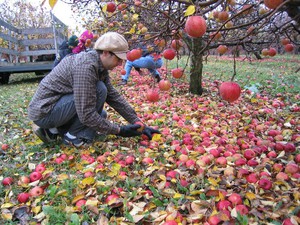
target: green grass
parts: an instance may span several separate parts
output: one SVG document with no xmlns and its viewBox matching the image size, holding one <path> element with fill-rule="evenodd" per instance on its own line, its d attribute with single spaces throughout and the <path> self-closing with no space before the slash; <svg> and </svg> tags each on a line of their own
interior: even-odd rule
<svg viewBox="0 0 300 225">
<path fill-rule="evenodd" d="M 247 89 L 254 90 L 261 94 L 268 94 L 274 97 L 278 95 L 279 93 L 283 95 L 292 103 L 299 103 L 299 101 L 293 97 L 300 93 L 300 77 L 299 75 L 300 71 L 296 72 L 300 67 L 300 57 L 295 55 L 280 55 L 272 58 L 265 58 L 262 60 L 253 60 L 249 61 L 249 59 L 242 57 L 236 60 L 236 74 L 234 78 L 234 81 L 238 82 L 242 88 Z M 233 58 L 225 57 L 230 60 L 225 60 L 217 56 L 210 56 L 205 60 L 203 62 L 203 73 L 202 77 L 204 82 L 208 80 L 211 81 L 215 80 L 220 81 L 230 81 L 234 74 L 234 63 Z M 187 57 L 183 57 L 178 61 L 174 60 L 168 63 L 168 68 L 170 69 L 178 67 L 185 67 L 186 63 Z M 186 69 L 188 74 L 189 68 Z M 188 83 L 188 75 L 186 80 Z"/>
</svg>

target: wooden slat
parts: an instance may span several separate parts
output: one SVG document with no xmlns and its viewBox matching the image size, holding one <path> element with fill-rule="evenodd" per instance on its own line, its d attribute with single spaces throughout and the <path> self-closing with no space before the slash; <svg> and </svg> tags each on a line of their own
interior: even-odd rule
<svg viewBox="0 0 300 225">
<path fill-rule="evenodd" d="M 3 40 L 9 41 L 14 43 L 18 43 L 18 39 L 14 37 L 12 37 L 9 35 L 2 33 L 0 33 L 0 38 L 5 39 Z"/>
<path fill-rule="evenodd" d="M 20 43 L 22 45 L 27 45 L 25 46 L 34 45 L 52 45 L 54 44 L 54 40 L 53 38 L 51 39 L 33 39 L 21 40 Z"/>
<path fill-rule="evenodd" d="M 52 34 L 53 32 L 53 28 L 47 27 L 49 28 L 31 28 L 21 29 L 21 33 L 25 35 L 40 34 Z"/>
<path fill-rule="evenodd" d="M 28 51 L 24 51 L 20 53 L 20 56 L 34 56 L 45 55 L 56 54 L 56 50 L 54 49 L 50 49 L 52 50 L 40 50 Z"/>
<path fill-rule="evenodd" d="M 12 49 L 2 48 L 0 46 L 0 53 L 2 53 L 12 55 L 17 55 L 18 53 L 18 51 Z"/>
<path fill-rule="evenodd" d="M 14 32 L 19 33 L 19 29 L 18 29 L 10 24 L 9 24 L 3 20 L 1 18 L 0 21 L 0 26 L 2 26 Z"/>
</svg>

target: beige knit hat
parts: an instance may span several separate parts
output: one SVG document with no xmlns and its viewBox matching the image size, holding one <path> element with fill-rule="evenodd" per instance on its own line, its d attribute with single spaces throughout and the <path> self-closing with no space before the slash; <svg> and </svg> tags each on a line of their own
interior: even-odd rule
<svg viewBox="0 0 300 225">
<path fill-rule="evenodd" d="M 113 53 L 118 57 L 121 59 L 126 60 L 126 53 L 128 52 L 129 46 L 128 48 L 128 43 L 125 38 L 121 35 L 115 32 L 107 32 L 98 38 L 94 45 L 94 49 L 99 50 L 109 51 Z"/>
</svg>

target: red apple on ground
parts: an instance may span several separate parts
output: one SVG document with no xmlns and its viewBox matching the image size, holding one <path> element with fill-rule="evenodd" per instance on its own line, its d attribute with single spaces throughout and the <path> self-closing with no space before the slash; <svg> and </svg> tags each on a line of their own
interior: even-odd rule
<svg viewBox="0 0 300 225">
<path fill-rule="evenodd" d="M 30 180 L 30 182 L 33 182 L 41 179 L 42 178 L 42 174 L 38 172 L 34 172 L 36 171 L 32 172 L 29 176 Z"/>
<path fill-rule="evenodd" d="M 43 173 L 46 169 L 44 164 L 38 164 L 35 169 L 36 172 Z"/>
<path fill-rule="evenodd" d="M 13 182 L 13 178 L 11 177 L 6 177 L 2 180 L 2 184 L 5 186 L 11 185 Z"/>
<path fill-rule="evenodd" d="M 232 102 L 236 101 L 239 97 L 241 93 L 241 89 L 239 85 L 235 82 L 228 81 L 230 82 L 224 82 L 220 85 L 219 90 L 219 91 L 221 98 L 229 102 Z"/>
<path fill-rule="evenodd" d="M 159 93 L 157 89 L 149 89 L 146 94 L 147 100 L 151 102 L 157 102 L 159 99 Z"/>
<path fill-rule="evenodd" d="M 228 198 L 228 199 L 233 205 L 237 205 L 242 204 L 242 198 L 239 194 L 235 193 L 232 193 Z"/>
<path fill-rule="evenodd" d="M 30 183 L 30 178 L 26 176 L 22 176 L 19 178 L 18 185 L 21 185 Z"/>
<path fill-rule="evenodd" d="M 161 225 L 178 225 L 178 223 L 174 220 L 169 220 L 165 222 Z"/>
<path fill-rule="evenodd" d="M 29 200 L 30 196 L 30 194 L 25 192 L 21 193 L 19 193 L 17 197 L 17 200 L 21 203 L 25 203 Z"/>
<path fill-rule="evenodd" d="M 119 195 L 115 194 L 113 194 L 109 195 L 105 200 L 106 205 L 107 204 L 111 204 L 112 203 L 117 199 L 119 198 Z"/>
<path fill-rule="evenodd" d="M 147 157 L 145 158 L 141 161 L 145 164 L 151 164 L 155 161 L 151 158 Z"/>
<path fill-rule="evenodd" d="M 256 153 L 251 149 L 246 149 L 244 152 L 244 157 L 249 160 L 255 157 L 256 155 Z"/>
<path fill-rule="evenodd" d="M 201 16 L 189 16 L 187 20 L 185 26 L 185 30 L 190 37 L 196 38 L 200 37 L 204 35 L 206 31 L 206 23 L 205 19 Z"/>
<path fill-rule="evenodd" d="M 44 192 L 43 188 L 40 187 L 40 186 L 36 186 L 32 188 L 29 192 L 30 196 L 36 197 L 42 195 Z"/>
<path fill-rule="evenodd" d="M 207 221 L 208 221 L 209 225 L 216 225 L 220 223 L 221 221 L 221 220 L 218 215 L 213 215 L 209 217 Z"/>
<path fill-rule="evenodd" d="M 2 144 L 1 148 L 4 152 L 5 151 L 9 148 L 9 145 L 7 144 Z"/>
<path fill-rule="evenodd" d="M 178 172 L 174 170 L 171 170 L 166 173 L 166 177 L 169 178 L 173 179 L 177 177 L 178 175 L 179 177 L 179 173 Z"/>
<path fill-rule="evenodd" d="M 230 206 L 232 209 L 232 205 L 230 201 L 226 200 L 222 200 L 218 202 L 216 206 L 218 207 L 216 208 L 220 211 L 223 210 L 227 210 Z"/>
<path fill-rule="evenodd" d="M 241 205 L 238 205 L 235 207 L 237 212 L 238 212 L 242 215 L 247 215 L 249 211 L 247 207 L 245 205 L 239 204 Z"/>
<path fill-rule="evenodd" d="M 263 178 L 261 179 L 260 179 L 258 183 L 259 187 L 265 190 L 268 190 L 272 188 L 272 181 L 268 180 L 270 179 Z"/>
<path fill-rule="evenodd" d="M 288 174 L 293 174 L 298 172 L 299 170 L 299 166 L 296 164 L 291 162 L 287 164 L 285 168 L 285 172 Z"/>
<path fill-rule="evenodd" d="M 81 211 L 83 206 L 86 204 L 86 200 L 85 199 L 81 199 L 77 201 L 75 205 L 78 210 Z"/>
</svg>

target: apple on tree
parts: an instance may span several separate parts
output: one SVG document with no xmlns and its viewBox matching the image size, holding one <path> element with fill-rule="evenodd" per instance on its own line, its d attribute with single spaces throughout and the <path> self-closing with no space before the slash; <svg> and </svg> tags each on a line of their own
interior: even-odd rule
<svg viewBox="0 0 300 225">
<path fill-rule="evenodd" d="M 202 36 L 205 34 L 207 27 L 206 28 L 206 23 L 205 19 L 201 16 L 189 16 L 187 20 L 185 26 L 185 30 L 189 36 L 194 37 L 192 38 L 197 38 Z"/>
<path fill-rule="evenodd" d="M 240 96 L 241 92 L 241 89 L 239 85 L 235 82 L 228 81 L 230 82 L 224 82 L 220 85 L 219 90 L 219 91 L 221 98 L 229 102 L 233 102 L 237 100 Z"/>
</svg>

